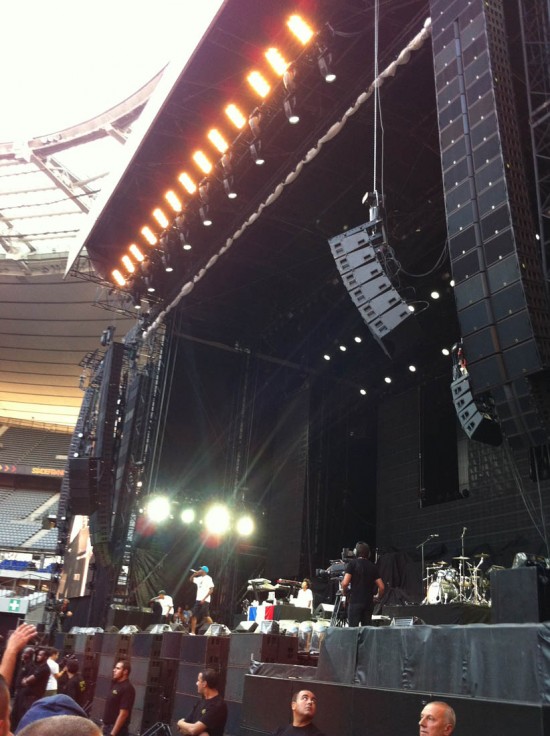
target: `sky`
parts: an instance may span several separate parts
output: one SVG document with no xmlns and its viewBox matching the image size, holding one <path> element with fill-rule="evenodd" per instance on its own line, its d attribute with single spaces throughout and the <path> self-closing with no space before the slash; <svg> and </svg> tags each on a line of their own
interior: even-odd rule
<svg viewBox="0 0 550 736">
<path fill-rule="evenodd" d="M 26 141 L 33 137 L 44 136 L 89 119 L 121 102 L 144 85 L 173 58 L 187 54 L 193 49 L 224 0 L 125 0 L 96 0 L 92 3 L 66 0 L 2 0 L 2 37 L 0 45 L 0 75 L 2 94 L 2 113 L 0 117 L 0 142 Z"/>
</svg>

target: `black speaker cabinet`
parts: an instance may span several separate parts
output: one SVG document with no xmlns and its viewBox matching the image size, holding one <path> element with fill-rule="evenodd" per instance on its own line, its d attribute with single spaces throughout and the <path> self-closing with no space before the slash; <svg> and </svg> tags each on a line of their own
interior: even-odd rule
<svg viewBox="0 0 550 736">
<path fill-rule="evenodd" d="M 540 576 L 539 569 L 535 566 L 504 570 L 492 571 L 491 579 L 492 623 L 532 623 L 550 620 L 550 575 L 544 583 L 544 575 Z"/>
</svg>

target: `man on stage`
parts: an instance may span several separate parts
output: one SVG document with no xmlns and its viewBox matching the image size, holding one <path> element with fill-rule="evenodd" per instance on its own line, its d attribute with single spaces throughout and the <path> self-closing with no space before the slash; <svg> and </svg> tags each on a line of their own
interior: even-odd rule
<svg viewBox="0 0 550 736">
<path fill-rule="evenodd" d="M 347 606 L 349 627 L 362 625 L 366 626 L 371 624 L 374 605 L 373 599 L 374 587 L 378 587 L 378 596 L 382 598 L 385 588 L 376 565 L 369 560 L 370 554 L 370 547 L 364 542 L 357 542 L 355 551 L 356 557 L 347 563 L 342 584 L 342 592 L 347 598 L 348 588 L 351 593 L 351 598 Z"/>
<path fill-rule="evenodd" d="M 214 586 L 213 580 L 209 575 L 209 568 L 203 565 L 199 570 L 193 571 L 189 580 L 197 586 L 196 599 L 195 603 L 192 609 L 192 615 L 190 623 L 190 633 L 194 635 L 196 632 L 196 627 L 202 623 L 212 623 L 209 607 Z"/>
<path fill-rule="evenodd" d="M 169 623 L 174 612 L 173 598 L 166 594 L 165 590 L 160 590 L 157 596 L 153 597 L 149 602 L 152 607 L 155 614 L 156 623 Z"/>
</svg>

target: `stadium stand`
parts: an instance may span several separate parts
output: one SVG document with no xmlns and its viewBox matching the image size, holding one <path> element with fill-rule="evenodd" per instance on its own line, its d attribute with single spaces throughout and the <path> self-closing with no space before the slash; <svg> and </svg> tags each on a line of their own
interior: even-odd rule
<svg viewBox="0 0 550 736">
<path fill-rule="evenodd" d="M 63 432 L 53 432 L 48 430 L 35 428 L 4 425 L 0 427 L 0 463 L 27 464 L 63 469 L 65 465 L 70 443 L 70 435 Z"/>
</svg>

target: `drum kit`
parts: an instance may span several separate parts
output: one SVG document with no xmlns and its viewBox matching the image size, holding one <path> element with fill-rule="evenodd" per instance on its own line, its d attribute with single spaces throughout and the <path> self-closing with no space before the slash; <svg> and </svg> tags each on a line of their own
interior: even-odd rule
<svg viewBox="0 0 550 736">
<path fill-rule="evenodd" d="M 485 562 L 490 556 L 486 553 L 475 554 L 473 563 L 469 557 L 463 555 L 453 558 L 458 564 L 458 569 L 443 561 L 436 562 L 426 568 L 426 576 L 424 580 L 426 587 L 426 595 L 424 603 L 433 604 L 444 604 L 462 602 L 490 607 L 490 575 L 493 570 L 504 569 L 494 565 L 485 572 L 482 568 Z"/>
</svg>

